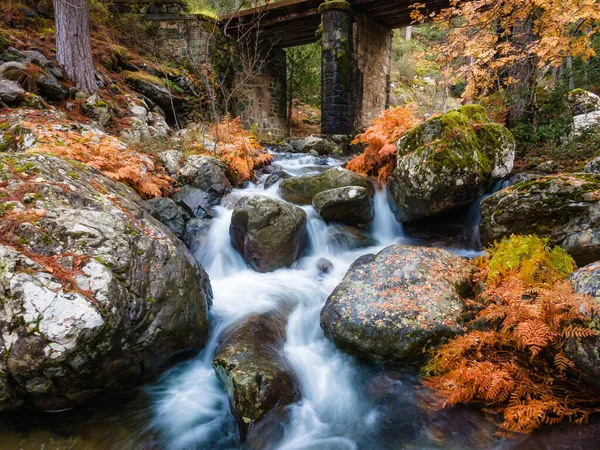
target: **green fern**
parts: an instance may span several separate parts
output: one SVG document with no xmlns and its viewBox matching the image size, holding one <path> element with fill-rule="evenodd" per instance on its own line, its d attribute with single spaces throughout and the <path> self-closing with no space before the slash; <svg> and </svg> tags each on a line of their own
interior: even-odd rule
<svg viewBox="0 0 600 450">
<path fill-rule="evenodd" d="M 513 236 L 493 244 L 488 250 L 489 264 L 489 271 L 487 277 L 489 283 L 495 284 L 505 275 L 511 273 L 517 273 L 524 283 L 528 286 L 537 286 L 564 279 L 576 269 L 576 265 L 572 257 L 561 248 L 557 246 L 550 248 L 547 243 L 547 239 L 543 239 L 534 235 L 520 236 Z"/>
</svg>

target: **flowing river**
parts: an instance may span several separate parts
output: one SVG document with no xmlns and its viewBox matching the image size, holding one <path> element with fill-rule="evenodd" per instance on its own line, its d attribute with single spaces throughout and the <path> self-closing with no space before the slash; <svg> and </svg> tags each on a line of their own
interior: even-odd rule
<svg viewBox="0 0 600 450">
<path fill-rule="evenodd" d="M 303 256 L 293 267 L 269 273 L 259 273 L 249 269 L 230 243 L 229 232 L 231 196 L 264 195 L 278 198 L 278 184 L 265 190 L 260 183 L 234 192 L 218 207 L 205 243 L 194 250 L 195 256 L 210 275 L 214 296 L 211 312 L 211 333 L 207 345 L 197 357 L 176 365 L 153 384 L 144 388 L 135 396 L 117 405 L 100 403 L 83 411 L 41 415 L 22 413 L 0 416 L 0 449 L 164 449 L 168 450 L 205 449 L 223 450 L 244 448 L 277 450 L 480 449 L 509 449 L 598 448 L 600 430 L 594 424 L 582 429 L 587 432 L 567 439 L 563 433 L 548 439 L 543 436 L 508 440 L 495 437 L 493 427 L 477 410 L 465 408 L 439 409 L 432 393 L 419 384 L 417 373 L 409 368 L 384 368 L 362 362 L 337 350 L 323 335 L 319 322 L 321 308 L 352 262 L 363 254 L 374 253 L 391 244 L 412 242 L 405 238 L 388 205 L 384 191 L 377 192 L 375 202 L 375 217 L 368 230 L 378 241 L 376 246 L 354 250 L 348 248 L 343 240 L 331 239 L 327 224 L 321 220 L 311 206 L 303 207 L 308 216 L 309 245 Z M 240 443 L 226 394 L 212 367 L 212 360 L 220 339 L 229 326 L 252 313 L 282 309 L 291 310 L 286 328 L 285 355 L 290 362 L 301 387 L 301 400 L 289 407 L 285 420 L 265 427 L 252 445 Z M 293 175 L 310 173 L 340 165 L 341 161 L 304 155 L 276 155 L 276 163 Z M 334 266 L 326 275 L 318 269 L 317 260 L 327 258 Z M 468 249 L 450 249 L 467 257 L 478 253 Z"/>
</svg>

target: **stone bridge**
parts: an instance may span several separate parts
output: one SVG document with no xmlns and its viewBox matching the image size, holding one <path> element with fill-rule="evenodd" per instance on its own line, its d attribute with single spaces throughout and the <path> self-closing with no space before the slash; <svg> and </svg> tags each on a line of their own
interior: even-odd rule
<svg viewBox="0 0 600 450">
<path fill-rule="evenodd" d="M 249 77 L 240 72 L 233 77 L 233 84 L 241 84 L 243 77 L 244 88 L 236 92 L 235 111 L 247 126 L 256 126 L 261 136 L 279 139 L 288 135 L 286 108 L 286 48 L 320 41 L 322 49 L 321 78 L 321 130 L 324 135 L 352 134 L 365 127 L 389 104 L 392 30 L 411 24 L 410 13 L 413 0 L 299 0 L 284 0 L 237 12 L 219 20 L 221 33 L 235 41 L 242 35 L 250 42 L 260 43 L 254 51 L 264 54 L 266 63 L 262 64 L 260 72 Z M 173 56 L 210 58 L 204 49 L 208 47 L 207 27 L 198 24 L 199 18 L 184 14 L 179 0 L 116 0 L 128 4 L 147 4 L 146 17 L 159 23 L 163 45 Z M 426 0 L 426 7 L 431 13 L 448 5 L 448 0 Z"/>
</svg>

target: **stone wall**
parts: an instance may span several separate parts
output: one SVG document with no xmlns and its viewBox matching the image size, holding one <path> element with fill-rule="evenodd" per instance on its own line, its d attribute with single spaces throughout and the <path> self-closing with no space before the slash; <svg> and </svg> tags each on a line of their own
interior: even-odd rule
<svg viewBox="0 0 600 450">
<path fill-rule="evenodd" d="M 354 40 L 356 65 L 358 69 L 356 76 L 357 115 L 356 122 L 356 128 L 361 129 L 370 125 L 373 119 L 389 106 L 389 97 L 391 66 L 391 55 L 392 31 L 388 28 L 360 13 L 355 13 L 355 21 Z"/>
<path fill-rule="evenodd" d="M 168 58 L 181 59 L 189 59 L 196 63 L 203 63 L 209 61 L 214 51 L 215 34 L 219 32 L 219 28 L 216 23 L 200 15 L 176 14 L 149 14 L 145 17 L 153 23 L 156 29 L 157 36 L 161 43 L 160 48 L 161 56 Z"/>
<path fill-rule="evenodd" d="M 233 82 L 236 90 L 235 97 L 235 113 L 240 116 L 242 123 L 247 127 L 256 127 L 259 137 L 267 139 L 281 140 L 289 135 L 286 116 L 286 54 L 283 49 L 272 48 L 268 51 L 268 55 L 261 74 L 248 77 L 241 68 L 236 71 Z"/>
</svg>

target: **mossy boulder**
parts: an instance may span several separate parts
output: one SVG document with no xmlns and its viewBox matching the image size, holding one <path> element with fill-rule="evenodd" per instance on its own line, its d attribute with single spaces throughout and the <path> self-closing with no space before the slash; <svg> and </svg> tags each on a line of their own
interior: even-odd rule
<svg viewBox="0 0 600 450">
<path fill-rule="evenodd" d="M 460 294 L 470 286 L 473 269 L 469 261 L 442 249 L 394 245 L 386 248 L 376 255 L 366 255 L 355 261 L 342 281 L 328 298 L 321 312 L 321 325 L 327 337 L 333 340 L 338 348 L 371 360 L 387 362 L 409 361 L 422 358 L 428 347 L 461 331 L 463 315 L 466 309 Z"/>
<path fill-rule="evenodd" d="M 573 116 L 577 116 L 594 112 L 600 110 L 600 97 L 594 93 L 581 89 L 576 89 L 569 92 L 567 99 L 572 112 Z"/>
<path fill-rule="evenodd" d="M 570 338 L 566 340 L 565 351 L 566 356 L 574 362 L 578 370 L 581 371 L 585 381 L 599 388 L 600 388 L 600 317 L 596 311 L 586 311 L 589 315 L 590 320 L 587 325 L 599 335 L 582 339 Z M 600 308 L 600 260 L 582 268 L 573 273 L 569 278 L 575 292 L 581 294 L 587 294 L 595 299 L 596 308 Z"/>
<path fill-rule="evenodd" d="M 397 143 L 397 165 L 389 181 L 390 192 L 397 208 L 396 214 L 399 221 L 406 222 L 437 215 L 472 202 L 487 191 L 499 180 L 509 174 L 512 170 L 515 152 L 515 141 L 510 131 L 503 126 L 490 120 L 481 106 L 469 105 L 427 121 L 404 134 Z"/>
<path fill-rule="evenodd" d="M 244 319 L 227 331 L 215 354 L 213 365 L 217 375 L 224 385 L 228 395 L 232 413 L 236 419 L 243 441 L 256 425 L 269 414 L 282 409 L 287 405 L 297 401 L 301 397 L 298 382 L 282 351 L 285 340 L 286 316 L 281 313 L 272 312 L 261 314 L 254 314 Z"/>
<path fill-rule="evenodd" d="M 313 205 L 318 214 L 326 221 L 331 222 L 339 222 L 349 224 L 365 224 L 371 221 L 374 217 L 374 210 L 373 195 L 372 191 L 360 186 L 348 186 L 329 190 L 321 192 L 314 196 L 313 201 Z"/>
<path fill-rule="evenodd" d="M 162 108 L 167 114 L 171 114 L 174 108 L 177 111 L 183 107 L 185 99 L 172 89 L 168 87 L 163 79 L 157 77 L 144 72 L 134 72 L 126 71 L 124 74 L 124 81 L 133 90 L 143 95 Z"/>
<path fill-rule="evenodd" d="M 307 242 L 307 235 L 306 228 L 307 218 L 306 213 L 302 209 L 279 200 L 257 195 L 240 199 L 235 205 L 231 221 L 230 230 L 231 241 L 233 246 L 242 256 L 247 263 L 259 272 L 268 272 L 281 268 L 288 267 L 300 256 Z"/>
<path fill-rule="evenodd" d="M 342 168 L 335 168 L 326 171 L 320 174 L 298 176 L 287 179 L 280 184 L 279 193 L 284 200 L 294 203 L 301 204 L 311 204 L 315 195 L 326 190 L 352 186 L 359 186 L 368 190 L 372 197 L 374 191 L 373 184 L 368 178 Z"/>
<path fill-rule="evenodd" d="M 47 410 L 70 408 L 105 393 L 116 394 L 142 384 L 155 376 L 179 355 L 196 353 L 204 346 L 209 330 L 208 309 L 212 294 L 207 275 L 182 242 L 144 209 L 142 200 L 131 188 L 105 177 L 101 172 L 78 162 L 45 154 L 28 154 L 0 153 L 0 229 L 11 231 L 2 234 L 0 241 L 0 356 L 0 410 L 23 406 Z"/>
<path fill-rule="evenodd" d="M 513 234 L 533 234 L 548 238 L 549 245 L 559 245 L 571 254 L 579 265 L 584 265 L 600 259 L 600 175 L 584 173 L 544 176 L 515 184 L 492 195 L 481 202 L 481 210 L 482 220 L 480 226 L 481 236 L 484 243 L 490 243 Z"/>
</svg>

